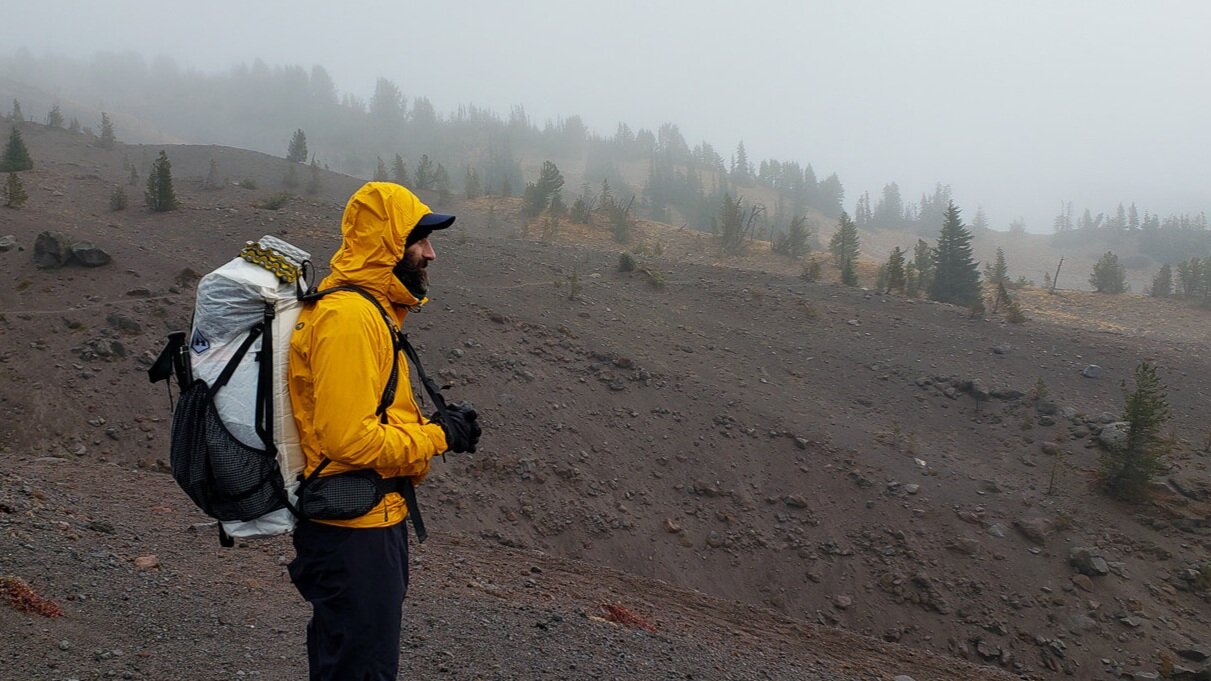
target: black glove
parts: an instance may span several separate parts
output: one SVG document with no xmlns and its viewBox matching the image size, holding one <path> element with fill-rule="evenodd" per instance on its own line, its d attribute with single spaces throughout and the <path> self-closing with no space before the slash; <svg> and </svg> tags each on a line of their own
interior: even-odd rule
<svg viewBox="0 0 1211 681">
<path fill-rule="evenodd" d="M 477 421 L 479 415 L 470 403 L 457 402 L 447 406 L 444 417 L 440 412 L 433 415 L 430 420 L 440 425 L 444 431 L 450 451 L 457 453 L 474 453 L 482 431 Z"/>
</svg>

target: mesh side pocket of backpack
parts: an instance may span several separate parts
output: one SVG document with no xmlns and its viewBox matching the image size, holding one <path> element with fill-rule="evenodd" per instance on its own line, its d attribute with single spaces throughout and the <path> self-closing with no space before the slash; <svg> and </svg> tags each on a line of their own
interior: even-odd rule
<svg viewBox="0 0 1211 681">
<path fill-rule="evenodd" d="M 299 489 L 299 509 L 304 517 L 325 520 L 345 520 L 359 517 L 371 511 L 384 498 L 383 480 L 377 472 L 367 469 L 314 478 L 305 482 Z"/>
<path fill-rule="evenodd" d="M 274 486 L 278 472 L 276 460 L 268 451 L 247 446 L 232 436 L 218 415 L 209 387 L 199 379 L 180 395 L 173 419 L 171 451 L 171 466 L 173 477 L 192 500 L 208 515 L 222 521 L 248 521 L 285 506 Z"/>
</svg>

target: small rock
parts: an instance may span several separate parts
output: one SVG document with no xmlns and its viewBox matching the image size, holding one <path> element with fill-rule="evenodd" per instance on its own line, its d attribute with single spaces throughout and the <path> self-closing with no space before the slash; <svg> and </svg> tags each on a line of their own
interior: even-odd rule
<svg viewBox="0 0 1211 681">
<path fill-rule="evenodd" d="M 666 518 L 664 521 L 664 528 L 666 532 L 673 534 L 681 533 L 683 529 L 681 525 L 671 518 Z"/>
<path fill-rule="evenodd" d="M 852 598 L 847 595 L 838 595 L 833 600 L 833 605 L 840 610 L 845 610 L 852 606 L 853 602 Z"/>
<path fill-rule="evenodd" d="M 1075 547 L 1070 550 L 1069 562 L 1075 569 L 1083 575 L 1094 576 L 1105 576 L 1111 571 L 1104 558 L 1093 549 L 1086 547 Z"/>
<path fill-rule="evenodd" d="M 66 651 L 70 649 L 72 644 L 66 639 L 59 642 L 58 646 L 61 651 Z"/>
<path fill-rule="evenodd" d="M 910 483 L 903 486 L 905 492 L 910 495 L 914 495 L 918 493 L 920 489 L 920 485 L 915 483 Z"/>
<path fill-rule="evenodd" d="M 859 326 L 860 324 L 859 320 L 855 319 L 849 319 L 851 320 L 847 320 L 847 324 L 851 326 Z"/>
<path fill-rule="evenodd" d="M 803 495 L 787 495 L 783 500 L 788 507 L 795 508 L 808 508 L 808 501 Z"/>
<path fill-rule="evenodd" d="M 1005 387 L 998 387 L 991 390 L 989 394 L 993 398 L 1006 401 L 1013 401 L 1021 398 L 1025 395 L 1022 391 Z"/>
<path fill-rule="evenodd" d="M 1009 344 L 1001 344 L 992 347 L 992 353 L 1000 355 L 1006 355 L 1011 352 L 1012 348 Z"/>
<path fill-rule="evenodd" d="M 1040 444 L 1040 449 L 1044 455 L 1056 456 L 1061 453 L 1060 447 L 1056 442 L 1046 441 Z"/>
<path fill-rule="evenodd" d="M 98 520 L 93 520 L 88 522 L 85 526 L 88 529 L 99 533 L 114 534 L 115 530 L 114 526 L 109 522 Z"/>
<path fill-rule="evenodd" d="M 1078 574 L 1072 576 L 1071 580 L 1074 585 L 1086 592 L 1093 592 L 1093 586 L 1092 581 L 1086 574 Z"/>
<path fill-rule="evenodd" d="M 134 563 L 135 567 L 140 570 L 146 570 L 158 568 L 160 564 L 157 557 L 154 554 L 136 557 Z"/>
<path fill-rule="evenodd" d="M 1058 413 L 1059 409 L 1057 404 L 1049 400 L 1042 399 L 1037 401 L 1035 407 L 1038 414 L 1046 416 L 1053 416 Z"/>
<path fill-rule="evenodd" d="M 1197 662 L 1201 662 L 1211 658 L 1211 646 L 1200 644 L 1194 644 L 1192 645 L 1180 646 L 1175 648 L 1175 652 L 1181 657 L 1185 659 Z"/>
<path fill-rule="evenodd" d="M 1054 529 L 1053 523 L 1048 518 L 1040 516 L 1025 516 L 1014 521 L 1014 527 L 1028 539 L 1035 544 L 1044 545 L 1048 537 L 1053 533 Z"/>
<path fill-rule="evenodd" d="M 141 334 L 143 330 L 141 325 L 133 318 L 123 313 L 115 312 L 108 315 L 106 319 L 110 326 L 119 331 L 130 334 L 135 335 Z"/>
<path fill-rule="evenodd" d="M 981 548 L 980 541 L 966 537 L 961 537 L 953 540 L 947 545 L 948 549 L 960 554 L 970 556 L 978 554 Z"/>
<path fill-rule="evenodd" d="M 1101 366 L 1094 364 L 1089 364 L 1081 371 L 1081 375 L 1087 378 L 1097 379 L 1102 377 L 1103 373 L 1103 369 Z"/>
<path fill-rule="evenodd" d="M 1006 527 L 998 523 L 990 526 L 987 531 L 988 534 L 994 537 L 1003 538 L 1007 535 Z"/>
<path fill-rule="evenodd" d="M 0 237 L 0 252 L 6 252 L 16 247 L 17 243 L 16 237 L 13 235 L 7 235 Z"/>
<path fill-rule="evenodd" d="M 1039 417 L 1038 422 L 1040 426 L 1045 427 L 1050 427 L 1056 425 L 1056 420 L 1054 416 L 1048 415 L 1044 415 Z"/>
</svg>

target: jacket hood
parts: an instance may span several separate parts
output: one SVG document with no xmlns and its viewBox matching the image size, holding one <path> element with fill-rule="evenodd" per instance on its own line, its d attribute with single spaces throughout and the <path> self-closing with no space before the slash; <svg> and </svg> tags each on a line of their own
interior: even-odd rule
<svg viewBox="0 0 1211 681">
<path fill-rule="evenodd" d="M 406 238 L 422 217 L 432 211 L 404 186 L 388 182 L 368 182 L 351 196 L 345 208 L 342 219 L 342 244 L 330 261 L 331 273 L 321 285 L 325 288 L 345 284 L 357 285 L 398 306 L 411 307 L 422 304 L 428 300 L 419 300 L 394 276 L 392 269 L 403 258 Z"/>
</svg>

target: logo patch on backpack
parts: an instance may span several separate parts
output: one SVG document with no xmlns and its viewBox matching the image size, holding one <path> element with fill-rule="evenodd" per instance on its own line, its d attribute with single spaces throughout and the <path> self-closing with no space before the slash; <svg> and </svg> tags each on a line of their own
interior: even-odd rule
<svg viewBox="0 0 1211 681">
<path fill-rule="evenodd" d="M 210 348 L 210 343 L 199 330 L 195 330 L 191 342 L 190 346 L 193 351 L 198 354 L 202 354 Z"/>
</svg>

